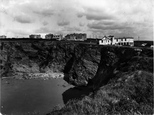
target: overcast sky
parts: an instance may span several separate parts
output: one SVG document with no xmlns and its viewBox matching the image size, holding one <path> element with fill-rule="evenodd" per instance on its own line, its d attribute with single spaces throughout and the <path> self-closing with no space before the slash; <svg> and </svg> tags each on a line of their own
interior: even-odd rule
<svg viewBox="0 0 154 115">
<path fill-rule="evenodd" d="M 80 33 L 87 33 L 89 37 L 99 37 L 105 35 L 113 35 L 116 37 L 121 37 L 125 36 L 134 37 L 135 39 L 146 40 L 153 40 L 153 8 L 152 10 L 153 4 L 153 0 L 0 0 L 0 35 L 7 35 L 7 37 L 28 37 L 29 34 L 39 34 L 44 35 L 48 33 L 58 34 L 62 34 L 66 35 L 66 34 L 75 32 Z"/>
</svg>

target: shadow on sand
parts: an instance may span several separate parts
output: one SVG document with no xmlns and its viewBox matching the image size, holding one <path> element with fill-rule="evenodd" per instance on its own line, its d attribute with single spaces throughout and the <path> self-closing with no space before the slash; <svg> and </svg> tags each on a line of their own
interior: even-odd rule
<svg viewBox="0 0 154 115">
<path fill-rule="evenodd" d="M 71 88 L 65 91 L 62 95 L 64 104 L 66 104 L 69 100 L 76 99 L 80 99 L 85 96 L 88 95 L 90 95 L 88 94 L 92 91 L 88 88 L 84 87 L 73 87 L 75 88 Z"/>
</svg>

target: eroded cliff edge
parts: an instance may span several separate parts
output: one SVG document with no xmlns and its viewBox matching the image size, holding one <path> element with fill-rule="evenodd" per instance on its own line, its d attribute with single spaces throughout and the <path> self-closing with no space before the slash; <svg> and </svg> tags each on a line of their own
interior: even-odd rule
<svg viewBox="0 0 154 115">
<path fill-rule="evenodd" d="M 9 76 L 10 73 L 13 76 L 17 75 L 16 76 L 20 75 L 21 77 L 25 75 L 26 73 L 27 77 L 29 74 L 36 73 L 44 73 L 61 72 L 65 74 L 65 78 L 64 79 L 70 83 L 76 86 L 83 86 L 87 85 L 88 81 L 94 76 L 97 70 L 98 64 L 100 60 L 100 48 L 97 47 L 99 46 L 95 46 L 80 44 L 73 43 L 59 42 L 52 42 L 46 41 L 48 42 L 21 42 L 15 43 L 9 42 L 1 44 L 3 45 L 1 51 L 2 52 L 1 59 L 2 64 L 1 65 L 1 70 L 2 76 Z"/>
<path fill-rule="evenodd" d="M 53 72 L 60 72 L 64 73 L 64 80 L 73 85 L 80 87 L 84 87 L 92 89 L 92 92 L 87 96 L 79 100 L 74 100 L 68 101 L 64 107 L 57 108 L 53 110 L 50 114 L 62 114 L 66 115 L 79 114 L 117 114 L 121 115 L 126 114 L 153 114 L 153 49 L 151 48 L 126 47 L 108 46 L 100 46 L 61 42 L 35 42 L 1 43 L 1 75 L 5 77 L 6 76 L 17 76 L 27 78 L 35 76 L 35 73 L 45 73 L 48 75 Z"/>
<path fill-rule="evenodd" d="M 148 71 L 153 72 L 153 49 L 147 48 L 126 47 L 108 46 L 101 46 L 85 44 L 72 43 L 62 42 L 57 42 L 41 41 L 39 42 L 16 42 L 18 43 L 13 42 L 1 43 L 1 70 L 2 76 L 7 76 L 10 74 L 14 76 L 15 75 L 25 76 L 25 73 L 28 77 L 28 73 L 41 73 L 60 72 L 64 73 L 64 80 L 76 86 L 93 86 L 94 89 L 97 88 L 106 83 L 119 72 L 125 72 L 139 70 L 144 70 Z"/>
</svg>

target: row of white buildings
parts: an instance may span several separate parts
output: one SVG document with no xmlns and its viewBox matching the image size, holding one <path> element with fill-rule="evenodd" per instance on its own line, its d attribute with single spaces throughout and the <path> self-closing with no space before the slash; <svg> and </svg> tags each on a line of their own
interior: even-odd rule
<svg viewBox="0 0 154 115">
<path fill-rule="evenodd" d="M 134 38 L 132 37 L 128 37 L 116 38 L 113 36 L 104 36 L 103 38 L 99 40 L 99 45 L 121 45 L 134 46 Z"/>
<path fill-rule="evenodd" d="M 64 38 L 62 34 L 47 34 L 45 35 L 45 39 L 58 40 L 76 41 L 85 41 L 90 42 L 88 41 L 92 42 L 91 41 L 99 44 L 100 45 L 121 45 L 134 46 L 134 38 L 132 37 L 128 37 L 114 38 L 116 37 L 109 35 L 111 36 L 105 36 L 101 38 L 97 39 L 98 38 L 87 38 L 87 34 L 85 33 L 73 33 L 71 34 L 67 34 Z M 42 39 L 41 36 L 42 35 L 31 34 L 33 35 L 29 35 L 29 38 L 34 39 Z M 0 36 L 1 39 L 5 39 L 7 37 L 3 35 L 4 36 Z"/>
<path fill-rule="evenodd" d="M 74 33 L 70 34 L 67 34 L 64 38 L 63 35 L 59 34 L 60 35 L 56 34 L 58 35 L 50 34 L 45 35 L 45 39 L 51 39 L 55 40 L 53 39 L 58 40 L 65 40 L 78 41 L 83 41 L 87 39 L 87 35 L 84 33 Z"/>
<path fill-rule="evenodd" d="M 97 40 L 99 45 L 122 45 L 133 46 L 134 44 L 134 38 L 132 37 L 126 37 L 116 38 L 113 36 L 105 36 L 102 38 L 100 38 Z M 86 33 L 71 33 L 73 34 L 68 34 L 64 37 L 61 35 L 47 34 L 45 37 L 45 39 L 52 39 L 61 40 L 76 41 L 84 41 L 88 40 Z"/>
<path fill-rule="evenodd" d="M 113 36 L 105 36 L 102 38 L 100 38 L 97 40 L 99 45 L 121 45 L 134 46 L 134 38 L 132 37 L 126 37 L 116 38 Z M 61 35 L 47 34 L 45 37 L 45 39 L 52 39 L 61 40 L 76 41 L 84 41 L 88 40 L 86 33 L 71 33 L 73 34 L 68 34 L 64 37 Z"/>
</svg>

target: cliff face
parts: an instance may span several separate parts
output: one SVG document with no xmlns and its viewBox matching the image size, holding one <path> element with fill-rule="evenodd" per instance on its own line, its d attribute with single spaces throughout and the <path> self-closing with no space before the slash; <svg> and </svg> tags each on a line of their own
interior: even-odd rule
<svg viewBox="0 0 154 115">
<path fill-rule="evenodd" d="M 14 43 L 3 43 L 3 49 L 0 50 L 4 53 L 1 55 L 1 59 L 3 62 L 2 66 L 3 76 L 5 76 L 11 73 L 14 75 L 19 75 L 19 72 L 21 76 L 26 73 L 38 73 L 63 72 L 65 75 L 64 79 L 68 82 L 76 86 L 84 86 L 88 84 L 89 80 L 93 78 L 97 70 L 99 61 L 100 61 L 100 48 L 99 48 L 95 46 L 86 45 L 73 43 L 60 42 L 52 42 L 46 41 L 48 42 L 42 42 L 26 43 L 22 42 Z M 10 62 L 11 66 L 9 69 L 6 65 Z M 9 54 L 9 58 L 7 57 Z"/>
<path fill-rule="evenodd" d="M 10 43 L 12 42 L 3 43 L 1 49 L 2 54 L 0 58 L 1 60 L 1 72 L 4 77 L 11 73 L 13 75 L 19 75 L 23 76 L 26 73 L 37 73 L 64 72 L 64 80 L 76 86 L 92 86 L 94 90 L 101 86 L 106 84 L 109 80 L 115 76 L 120 72 L 126 72 L 130 71 L 131 72 L 137 70 L 144 70 L 148 71 L 153 72 L 153 51 L 154 50 L 150 49 L 130 47 L 103 46 L 96 46 L 80 44 L 75 43 L 57 42 L 43 42 L 27 42 Z"/>
<path fill-rule="evenodd" d="M 22 42 L 14 43 L 9 42 L 5 43 L 1 43 L 0 68 L 2 76 L 16 76 L 25 78 L 34 77 L 36 73 L 43 73 L 40 75 L 49 75 L 55 72 L 64 72 L 64 80 L 71 84 L 75 86 L 85 86 L 81 89 L 84 93 L 78 96 L 83 98 L 79 100 L 71 100 L 67 99 L 66 103 L 67 103 L 64 107 L 53 110 L 50 114 L 58 115 L 59 114 L 69 115 L 76 114 L 117 114 L 121 115 L 126 114 L 153 114 L 153 49 L 149 48 L 126 47 L 108 46 L 96 46 L 79 44 L 75 43 L 57 42 L 37 42 L 32 42 L 26 43 Z M 69 98 L 67 94 L 71 89 L 63 93 L 63 98 Z M 77 87 L 76 90 L 80 90 Z M 84 97 L 83 95 L 89 95 Z"/>
<path fill-rule="evenodd" d="M 109 114 L 114 115 L 116 114 L 121 115 L 146 114 L 148 115 L 153 114 L 153 78 L 153 50 L 151 49 L 144 48 L 126 47 L 104 46 L 102 46 L 100 51 L 101 59 L 96 73 L 92 79 L 91 80 L 90 79 L 91 83 L 89 81 L 88 85 L 93 88 L 93 92 L 91 93 L 87 96 L 82 97 L 82 99 L 78 99 L 74 98 L 74 100 L 69 100 L 65 106 L 61 108 L 57 108 L 52 110 L 53 111 L 47 115 L 60 115 L 58 114 L 69 115 L 75 114 L 79 115 L 90 114 L 102 115 Z"/>
<path fill-rule="evenodd" d="M 96 89 L 108 83 L 108 81 L 116 76 L 116 74 L 126 72 L 133 72 L 137 70 L 142 70 L 147 71 L 153 73 L 153 50 L 151 49 L 140 48 L 130 47 L 123 47 L 109 46 L 105 46 L 101 48 L 101 60 L 98 66 L 97 72 L 96 73 L 92 80 L 93 82 L 93 88 Z"/>
<path fill-rule="evenodd" d="M 121 115 L 146 114 L 148 115 L 153 114 L 153 58 L 153 49 L 144 48 L 128 47 L 105 46 L 101 46 L 100 49 L 100 55 L 101 57 L 96 74 L 89 81 L 87 85 L 91 88 L 93 88 L 93 92 L 89 94 L 84 94 L 83 92 L 84 97 L 78 99 L 74 98 L 74 100 L 69 100 L 65 106 L 61 108 L 56 108 L 52 110 L 53 111 L 47 115 L 60 115 L 58 114 L 69 115 L 75 114 L 79 115 L 90 114 L 94 114 L 98 115 L 99 114 L 103 115 L 108 114 L 114 115 L 116 114 Z M 85 87 L 81 90 L 84 91 Z"/>
</svg>

